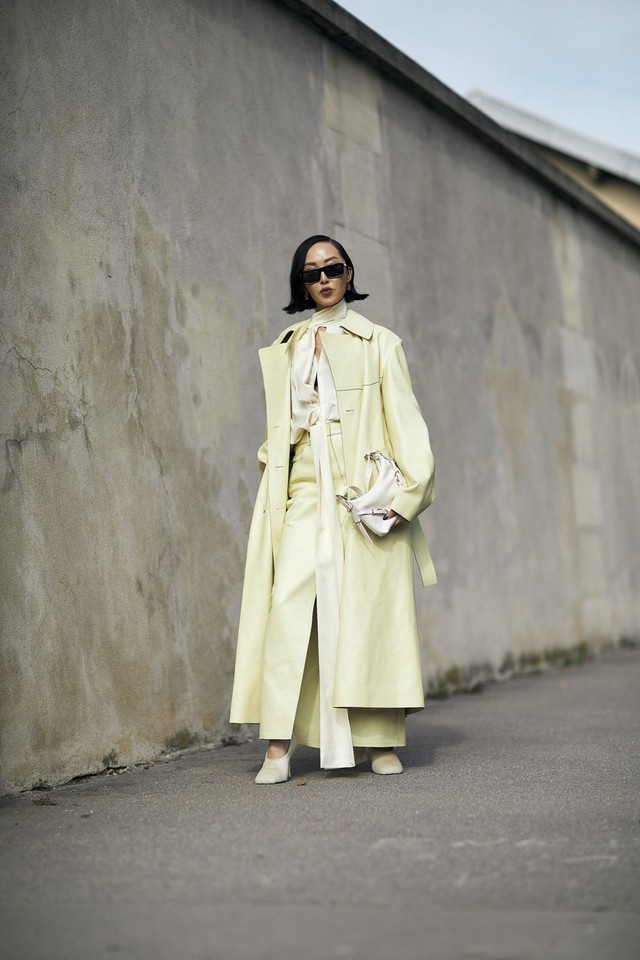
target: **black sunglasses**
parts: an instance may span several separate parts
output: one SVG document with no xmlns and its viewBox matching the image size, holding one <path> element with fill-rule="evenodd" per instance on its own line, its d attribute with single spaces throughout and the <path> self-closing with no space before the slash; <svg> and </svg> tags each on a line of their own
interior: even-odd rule
<svg viewBox="0 0 640 960">
<path fill-rule="evenodd" d="M 303 271 L 302 276 L 304 283 L 309 285 L 317 283 L 320 279 L 322 272 L 329 279 L 337 278 L 342 276 L 347 268 L 346 263 L 340 262 L 327 265 L 321 268 L 314 268 Z"/>
</svg>

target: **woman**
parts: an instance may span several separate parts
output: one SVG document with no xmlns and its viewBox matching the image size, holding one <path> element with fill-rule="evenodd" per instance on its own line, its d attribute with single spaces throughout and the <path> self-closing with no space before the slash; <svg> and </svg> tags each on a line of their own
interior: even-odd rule
<svg viewBox="0 0 640 960">
<path fill-rule="evenodd" d="M 290 276 L 291 301 L 284 309 L 291 314 L 315 307 L 314 315 L 285 329 L 271 346 L 259 351 L 265 390 L 268 432 L 257 457 L 263 473 L 250 529 L 230 717 L 232 723 L 260 723 L 259 738 L 270 740 L 256 783 L 280 783 L 290 778 L 290 758 L 298 742 L 319 748 L 322 768 L 350 767 L 366 759 L 365 746 L 370 749 L 374 773 L 394 774 L 404 769 L 393 747 L 406 745 L 405 715 L 425 708 L 413 586 L 413 555 L 417 559 L 424 585 L 437 582 L 418 516 L 434 499 L 434 466 L 428 431 L 413 393 L 400 338 L 347 307 L 349 303 L 367 296 L 356 292 L 353 262 L 340 242 L 319 234 L 302 242 L 294 254 Z M 391 501 L 386 515 L 396 520 L 385 537 L 365 536 L 335 494 L 350 485 L 365 486 L 366 453 L 378 450 L 395 460 L 406 480 Z"/>
</svg>

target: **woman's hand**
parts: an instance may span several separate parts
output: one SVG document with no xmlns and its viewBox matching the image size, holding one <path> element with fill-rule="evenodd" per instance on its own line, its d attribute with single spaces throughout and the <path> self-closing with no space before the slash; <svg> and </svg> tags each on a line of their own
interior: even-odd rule
<svg viewBox="0 0 640 960">
<path fill-rule="evenodd" d="M 392 527 L 392 529 L 396 527 L 405 522 L 405 518 L 396 513 L 390 508 L 386 513 L 383 519 L 389 519 L 393 517 L 396 518 L 395 522 Z"/>
</svg>

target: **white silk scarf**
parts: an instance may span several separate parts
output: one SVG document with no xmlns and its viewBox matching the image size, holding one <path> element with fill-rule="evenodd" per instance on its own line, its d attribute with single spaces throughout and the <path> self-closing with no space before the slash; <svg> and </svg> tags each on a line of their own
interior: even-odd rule
<svg viewBox="0 0 640 960">
<path fill-rule="evenodd" d="M 315 337 L 319 327 L 325 328 L 327 333 L 344 334 L 339 322 L 347 315 L 347 305 L 344 299 L 337 304 L 314 313 L 309 326 L 295 348 L 291 365 L 291 443 L 295 444 L 309 431 L 317 489 L 316 532 L 316 579 L 320 710 L 320 767 L 328 769 L 355 766 L 355 761 L 347 707 L 333 707 L 333 693 L 337 653 L 340 602 L 343 568 L 343 544 L 335 494 L 326 423 L 340 420 L 334 381 L 323 349 L 316 360 L 315 353 Z"/>
</svg>

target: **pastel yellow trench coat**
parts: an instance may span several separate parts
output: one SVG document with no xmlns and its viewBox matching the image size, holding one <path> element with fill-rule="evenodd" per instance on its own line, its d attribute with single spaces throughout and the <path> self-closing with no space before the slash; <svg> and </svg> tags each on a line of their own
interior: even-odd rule
<svg viewBox="0 0 640 960">
<path fill-rule="evenodd" d="M 407 520 L 382 539 L 373 535 L 369 544 L 348 515 L 344 521 L 340 507 L 345 551 L 333 706 L 340 707 L 403 708 L 408 714 L 425 708 L 413 583 L 413 556 L 417 561 L 425 587 L 437 580 L 418 516 L 434 500 L 434 461 L 427 427 L 414 396 L 401 339 L 396 334 L 349 309 L 341 325 L 349 335 L 320 334 L 335 384 L 341 420 L 347 482 L 364 487 L 365 453 L 380 450 L 395 459 L 407 480 L 390 506 Z M 249 535 L 230 715 L 230 722 L 260 723 L 264 637 L 269 612 L 275 564 L 286 511 L 290 457 L 290 367 L 293 350 L 310 322 L 310 318 L 286 328 L 272 345 L 259 351 L 264 381 L 267 419 L 266 439 L 257 456 L 264 473 L 258 491 Z M 302 677 L 307 644 L 302 644 L 284 654 L 291 656 L 295 675 Z"/>
</svg>

